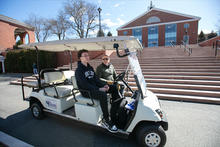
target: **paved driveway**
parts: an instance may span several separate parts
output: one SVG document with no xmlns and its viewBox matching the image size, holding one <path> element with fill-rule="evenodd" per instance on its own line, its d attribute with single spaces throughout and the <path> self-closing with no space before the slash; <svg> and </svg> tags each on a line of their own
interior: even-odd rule
<svg viewBox="0 0 220 147">
<path fill-rule="evenodd" d="M 104 130 L 95 128 L 95 127 L 59 117 L 53 116 L 49 116 L 42 120 L 37 120 L 33 119 L 29 110 L 27 102 L 22 101 L 21 90 L 20 86 L 9 85 L 10 76 L 4 76 L 0 75 L 0 130 L 23 141 L 35 146 L 46 147 L 50 146 L 57 147 L 77 146 L 88 147 L 125 147 L 133 147 L 138 146 L 133 138 L 125 139 L 119 138 L 111 135 Z M 168 101 L 160 100 L 163 109 L 167 114 L 169 122 L 169 129 L 167 132 L 167 142 L 166 147 L 218 147 L 220 144 L 220 105 L 201 104 L 172 101 Z M 27 89 L 26 92 L 29 93 L 31 89 Z"/>
</svg>

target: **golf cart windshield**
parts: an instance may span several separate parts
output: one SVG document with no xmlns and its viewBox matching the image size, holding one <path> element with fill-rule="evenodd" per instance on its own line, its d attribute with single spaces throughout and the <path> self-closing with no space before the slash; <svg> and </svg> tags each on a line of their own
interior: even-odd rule
<svg viewBox="0 0 220 147">
<path fill-rule="evenodd" d="M 146 86 L 147 86 L 143 75 L 142 72 L 137 56 L 137 53 L 135 52 L 130 52 L 130 54 L 128 56 L 129 64 L 133 72 L 133 74 L 138 78 L 135 80 L 139 80 L 135 82 L 139 82 L 136 84 L 139 84 L 140 87 L 139 87 L 142 92 L 144 98 L 147 94 L 146 91 L 147 93 Z"/>
</svg>

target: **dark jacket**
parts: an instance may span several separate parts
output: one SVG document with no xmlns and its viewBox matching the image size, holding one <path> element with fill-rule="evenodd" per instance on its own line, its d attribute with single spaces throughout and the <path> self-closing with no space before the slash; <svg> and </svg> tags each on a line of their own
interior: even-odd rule
<svg viewBox="0 0 220 147">
<path fill-rule="evenodd" d="M 78 65 L 78 66 L 75 72 L 75 75 L 78 88 L 80 89 L 92 91 L 99 90 L 99 88 L 103 87 L 106 83 L 105 83 L 100 80 L 99 79 L 96 75 L 94 71 L 93 67 L 88 64 L 87 68 L 85 65 L 83 65 L 79 60 Z"/>
<path fill-rule="evenodd" d="M 111 64 L 110 63 L 107 67 L 106 65 L 102 63 L 102 64 L 99 65 L 96 70 L 96 73 L 99 78 L 104 81 L 111 80 L 109 81 L 114 81 L 114 80 L 116 77 L 116 73 L 113 65 Z"/>
</svg>

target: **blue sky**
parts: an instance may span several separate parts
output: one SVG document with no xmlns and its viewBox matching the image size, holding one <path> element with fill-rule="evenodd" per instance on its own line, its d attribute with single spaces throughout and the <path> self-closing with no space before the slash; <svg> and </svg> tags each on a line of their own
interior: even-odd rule
<svg viewBox="0 0 220 147">
<path fill-rule="evenodd" d="M 201 20 L 199 22 L 199 33 L 202 29 L 206 33 L 213 31 L 211 30 L 217 31 L 217 25 L 220 29 L 220 1 L 218 0 L 157 0 L 152 0 L 154 6 L 157 8 L 168 10 L 185 14 L 187 14 L 201 17 Z M 102 17 L 102 23 L 106 24 L 110 28 L 106 32 L 111 31 L 113 35 L 117 35 L 116 29 L 125 23 L 131 20 L 147 11 L 147 7 L 150 5 L 150 0 L 85 0 L 87 1 L 101 7 L 102 11 L 101 15 Z M 63 7 L 64 0 L 0 0 L 0 14 L 16 19 L 20 21 L 23 21 L 27 19 L 29 15 L 33 13 L 45 18 L 51 18 L 56 17 L 58 11 L 62 9 Z"/>
</svg>

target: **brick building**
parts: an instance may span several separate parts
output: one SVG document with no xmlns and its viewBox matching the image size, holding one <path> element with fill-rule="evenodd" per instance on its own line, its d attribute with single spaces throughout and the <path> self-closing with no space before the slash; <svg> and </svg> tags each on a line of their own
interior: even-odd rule
<svg viewBox="0 0 220 147">
<path fill-rule="evenodd" d="M 146 12 L 130 21 L 117 29 L 118 33 L 118 36 L 126 36 L 124 35 L 134 36 L 138 38 L 144 47 L 165 46 L 170 46 L 172 42 L 174 45 L 178 45 L 182 43 L 182 41 L 184 41 L 189 44 L 196 44 L 197 42 L 198 30 L 198 21 L 202 18 L 195 16 L 189 15 L 171 11 L 155 8 L 151 8 Z"/>
<path fill-rule="evenodd" d="M 16 38 L 19 36 L 22 43 L 30 43 L 35 42 L 35 39 L 34 28 L 24 23 L 14 19 L 8 17 L 3 15 L 0 15 L 0 52 L 2 52 L 6 50 L 7 49 L 12 49 L 13 47 L 16 43 Z M 27 38 L 27 42 L 25 42 L 25 38 Z"/>
</svg>

